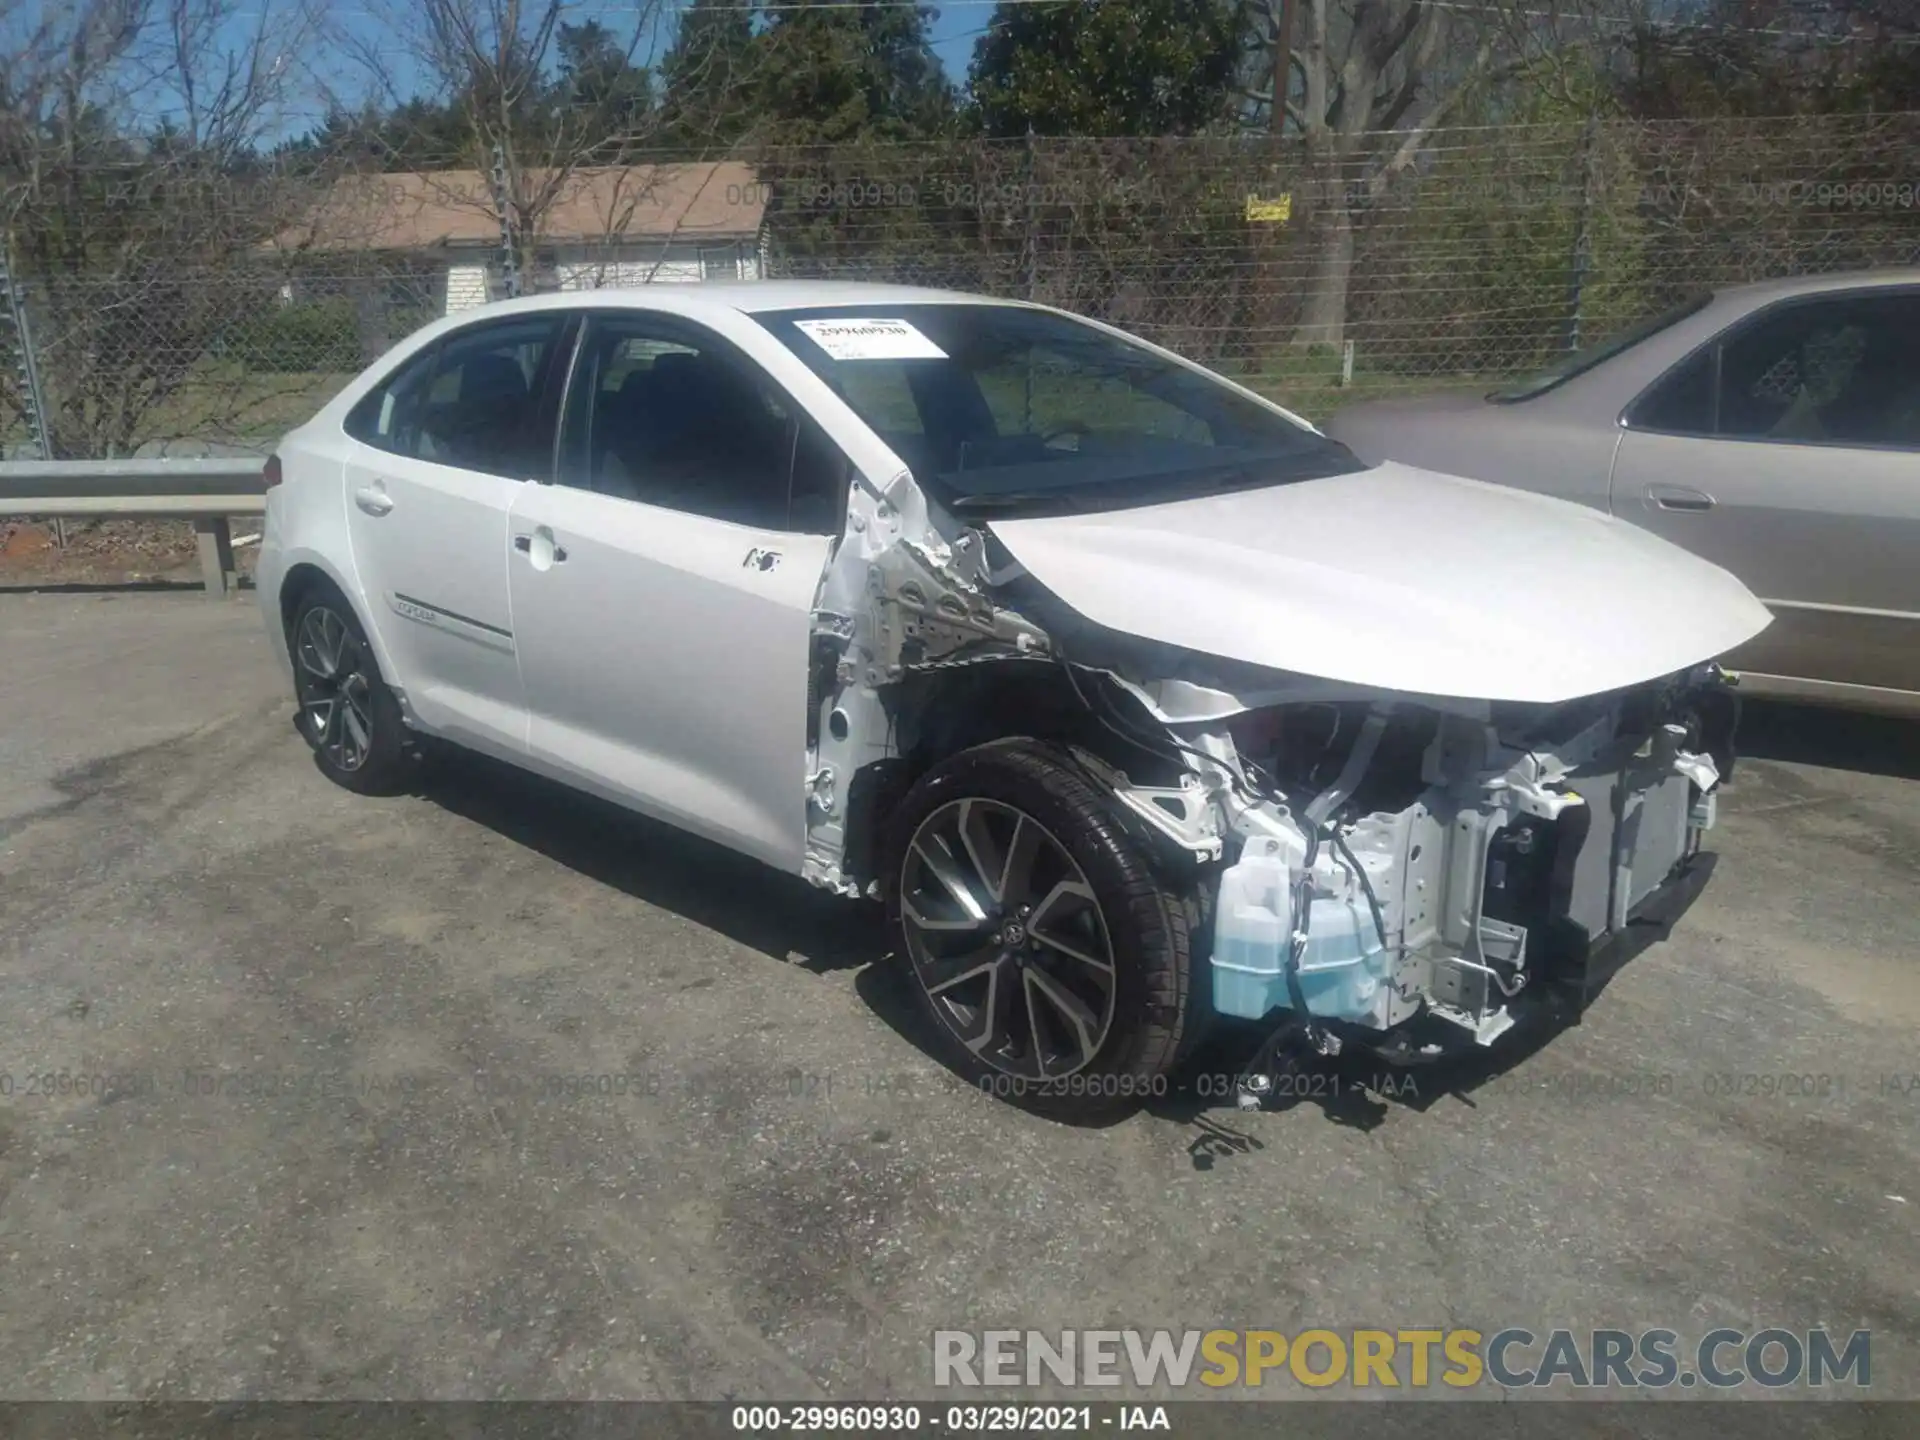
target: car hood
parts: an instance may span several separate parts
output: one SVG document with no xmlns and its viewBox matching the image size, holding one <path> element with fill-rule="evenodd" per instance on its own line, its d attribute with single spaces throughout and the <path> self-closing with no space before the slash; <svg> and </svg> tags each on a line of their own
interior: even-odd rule
<svg viewBox="0 0 1920 1440">
<path fill-rule="evenodd" d="M 1639 683 L 1712 659 L 1754 636 L 1771 615 L 1733 575 L 1640 529 L 1580 505 L 1392 463 L 1360 473 L 1105 513 L 991 521 L 990 529 L 1026 571 L 1083 617 L 1109 629 L 1237 661 L 1371 688 L 1428 696 L 1552 703 Z"/>
</svg>

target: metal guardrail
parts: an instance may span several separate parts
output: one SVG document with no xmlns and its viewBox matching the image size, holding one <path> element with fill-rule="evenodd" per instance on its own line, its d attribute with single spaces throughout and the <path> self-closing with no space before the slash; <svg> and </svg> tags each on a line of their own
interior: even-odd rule
<svg viewBox="0 0 1920 1440">
<path fill-rule="evenodd" d="M 150 459 L 0 462 L 0 515 L 63 517 L 98 516 L 186 518 L 194 522 L 203 577 L 210 596 L 226 595 L 237 583 L 229 518 L 265 513 L 264 460 L 258 456 L 210 459 Z"/>
</svg>

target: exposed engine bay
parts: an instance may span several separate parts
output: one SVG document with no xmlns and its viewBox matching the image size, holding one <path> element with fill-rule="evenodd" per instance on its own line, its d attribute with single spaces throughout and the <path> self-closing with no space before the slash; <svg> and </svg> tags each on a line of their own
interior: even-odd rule
<svg viewBox="0 0 1920 1440">
<path fill-rule="evenodd" d="M 1547 703 L 1416 695 L 1247 664 L 1104 628 L 1077 614 L 1019 564 L 987 529 L 936 522 L 906 473 L 879 495 L 861 489 L 816 606 L 809 704 L 807 878 L 846 895 L 875 894 L 879 882 L 870 834 L 892 773 L 915 755 L 1018 733 L 1059 738 L 1106 787 L 1132 827 L 1203 900 L 1205 970 L 1195 967 L 1217 1013 L 1257 1021 L 1286 1011 L 1331 1050 L 1342 1033 L 1379 1044 L 1420 1017 L 1466 1044 L 1491 1044 L 1547 991 L 1584 988 L 1586 956 L 1692 859 L 1714 818 L 1716 787 L 1731 768 L 1735 705 L 1724 675 L 1707 662 L 1602 693 Z"/>
</svg>

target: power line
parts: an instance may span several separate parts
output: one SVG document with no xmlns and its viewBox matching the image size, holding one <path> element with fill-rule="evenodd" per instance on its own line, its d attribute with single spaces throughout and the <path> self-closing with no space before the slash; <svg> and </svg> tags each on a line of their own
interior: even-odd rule
<svg viewBox="0 0 1920 1440">
<path fill-rule="evenodd" d="M 1840 35 L 1770 26 L 1742 26 L 1717 21 L 1703 22 L 1589 15 L 1577 16 L 1558 11 L 1467 0 L 1419 0 L 1425 8 L 1533 19 L 1566 19 L 1577 23 L 1659 31 L 1734 33 L 1828 41 L 1834 43 L 1897 43 L 1909 37 L 1881 37 L 1855 32 Z M 736 3 L 703 5 L 707 13 L 776 13 L 818 10 L 896 10 L 986 8 L 1017 8 L 1085 3 L 1085 0 L 759 0 L 740 0 Z M 627 14 L 657 13 L 658 6 L 616 5 L 593 5 L 586 7 L 604 13 Z M 985 33 L 991 24 L 969 34 Z"/>
<path fill-rule="evenodd" d="M 1593 15 L 1571 16 L 1562 11 L 1483 3 L 1472 3 L 1468 0 L 1423 0 L 1428 8 L 1464 12 L 1489 13 L 1521 18 L 1565 20 L 1576 25 L 1593 25 L 1670 34 L 1746 34 L 1766 37 L 1807 39 L 1830 43 L 1910 43 L 1920 36 L 1879 37 L 1854 31 L 1839 35 L 1816 31 L 1794 30 L 1771 26 L 1763 27 L 1744 26 L 1718 21 L 1663 20 Z"/>
<path fill-rule="evenodd" d="M 761 3 L 741 0 L 737 3 L 702 5 L 701 13 L 794 13 L 825 10 L 847 11 L 992 8 L 997 7 L 1057 6 L 1080 3 L 1084 0 L 765 0 Z M 664 4 L 608 4 L 584 3 L 569 7 L 586 14 L 663 16 Z M 330 6 L 331 15 L 349 14 L 385 18 L 388 13 L 360 5 Z M 265 18 L 267 11 L 234 11 L 234 18 Z M 688 12 L 680 11 L 676 19 Z"/>
<path fill-rule="evenodd" d="M 1802 39 L 1828 44 L 1877 44 L 1903 46 L 1920 42 L 1920 35 L 1878 35 L 1852 30 L 1840 34 L 1765 26 L 1744 26 L 1718 21 L 1697 21 L 1568 14 L 1562 11 L 1469 0 L 1419 0 L 1428 9 L 1532 20 L 1562 20 L 1572 25 L 1690 35 L 1741 34 L 1780 39 Z M 739 0 L 735 3 L 704 5 L 702 13 L 789 14 L 823 11 L 853 12 L 906 10 L 1013 9 L 1081 4 L 1087 0 Z M 664 17 L 663 4 L 583 4 L 576 6 L 582 13 Z M 330 13 L 391 19 L 390 14 L 360 6 L 334 6 Z M 991 31 L 994 21 L 946 39 L 972 38 Z M 266 18 L 266 11 L 237 11 L 233 18 Z"/>
</svg>

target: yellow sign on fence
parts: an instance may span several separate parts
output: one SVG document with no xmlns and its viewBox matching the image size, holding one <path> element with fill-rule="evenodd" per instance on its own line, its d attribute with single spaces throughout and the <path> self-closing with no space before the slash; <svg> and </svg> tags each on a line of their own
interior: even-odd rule
<svg viewBox="0 0 1920 1440">
<path fill-rule="evenodd" d="M 1286 224 L 1291 218 L 1292 198 L 1290 193 L 1284 193 L 1273 199 L 1265 200 L 1254 194 L 1248 194 L 1246 198 L 1245 215 L 1248 222 Z"/>
</svg>

